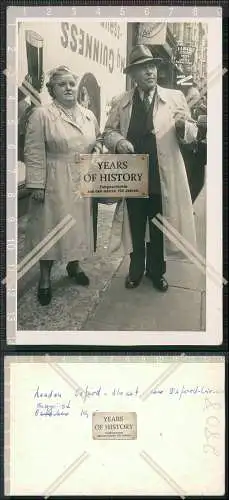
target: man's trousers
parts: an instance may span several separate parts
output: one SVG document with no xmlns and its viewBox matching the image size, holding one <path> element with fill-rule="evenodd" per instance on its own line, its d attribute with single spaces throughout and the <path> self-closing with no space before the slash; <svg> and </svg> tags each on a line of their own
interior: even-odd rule
<svg viewBox="0 0 229 500">
<path fill-rule="evenodd" d="M 129 275 L 131 280 L 136 281 L 141 279 L 145 270 L 151 275 L 152 279 L 158 280 L 166 271 L 166 264 L 164 258 L 164 253 L 163 234 L 161 230 L 156 227 L 152 220 L 158 213 L 162 215 L 162 206 L 161 195 L 154 194 L 147 198 L 126 199 L 132 238 L 133 251 L 130 255 L 130 262 Z M 146 244 L 145 241 L 146 223 L 148 219 L 149 223 L 150 242 Z"/>
</svg>

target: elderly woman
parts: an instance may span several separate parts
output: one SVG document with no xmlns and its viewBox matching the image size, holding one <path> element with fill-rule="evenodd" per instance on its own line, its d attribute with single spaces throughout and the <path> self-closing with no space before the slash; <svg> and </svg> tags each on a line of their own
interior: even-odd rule
<svg viewBox="0 0 229 500">
<path fill-rule="evenodd" d="M 66 269 L 69 277 L 74 279 L 78 285 L 87 286 L 90 280 L 80 267 L 79 261 L 88 257 L 93 253 L 94 247 L 93 219 L 91 199 L 81 197 L 79 190 L 80 182 L 79 153 L 101 152 L 102 146 L 99 129 L 95 116 L 91 111 L 78 104 L 77 99 L 77 77 L 65 66 L 61 66 L 49 73 L 49 80 L 46 85 L 53 100 L 49 106 L 36 108 L 29 120 L 26 133 L 25 144 L 26 186 L 32 190 L 30 199 L 29 218 L 26 236 L 28 251 L 38 245 L 46 250 L 40 261 L 40 278 L 38 288 L 38 299 L 41 305 L 49 304 L 52 296 L 50 276 L 53 261 L 65 261 L 67 265 Z M 66 232 L 68 221 L 71 226 Z"/>
</svg>

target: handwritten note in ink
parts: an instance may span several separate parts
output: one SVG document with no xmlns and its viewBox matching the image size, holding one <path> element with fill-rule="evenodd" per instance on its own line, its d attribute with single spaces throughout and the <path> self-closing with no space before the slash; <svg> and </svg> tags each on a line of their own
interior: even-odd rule
<svg viewBox="0 0 229 500">
<path fill-rule="evenodd" d="M 34 394 L 35 409 L 34 410 L 36 417 L 68 417 L 70 410 L 70 400 L 66 401 L 61 393 L 52 389 L 47 391 L 42 392 L 38 386 Z"/>
</svg>

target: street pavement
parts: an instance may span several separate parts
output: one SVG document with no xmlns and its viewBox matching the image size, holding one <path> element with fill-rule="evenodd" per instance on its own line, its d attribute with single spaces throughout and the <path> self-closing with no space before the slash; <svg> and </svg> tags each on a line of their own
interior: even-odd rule
<svg viewBox="0 0 229 500">
<path fill-rule="evenodd" d="M 19 331 L 24 330 L 57 331 L 86 330 L 115 331 L 201 331 L 205 330 L 205 276 L 193 262 L 172 261 L 167 263 L 167 272 L 166 276 L 169 284 L 169 289 L 165 295 L 155 290 L 149 280 L 145 277 L 138 289 L 126 290 L 124 286 L 125 277 L 128 272 L 129 257 L 123 259 L 120 254 L 108 255 L 107 251 L 108 241 L 114 209 L 114 205 L 99 205 L 98 232 L 98 253 L 83 264 L 83 268 L 90 278 L 90 286 L 86 288 L 75 285 L 68 279 L 64 266 L 56 263 L 53 268 L 52 275 L 53 297 L 51 304 L 45 307 L 40 306 L 36 298 L 38 271 L 38 263 L 21 279 L 18 285 L 18 313 L 17 322 Z M 194 205 L 199 253 L 205 258 L 206 238 L 206 230 L 205 189 L 203 189 Z M 26 224 L 26 215 L 19 220 L 18 248 L 19 262 L 24 256 L 24 236 Z"/>
<path fill-rule="evenodd" d="M 139 288 L 131 290 L 124 289 L 124 279 L 128 272 L 129 259 L 125 258 L 115 274 L 109 288 L 92 315 L 84 325 L 83 330 L 140 331 L 205 331 L 206 319 L 206 295 L 205 291 L 206 285 L 205 276 L 195 264 L 191 262 L 171 261 L 167 263 L 167 271 L 166 275 L 169 285 L 168 291 L 163 294 L 155 290 L 149 280 L 145 276 Z M 194 207 L 197 233 L 198 249 L 202 256 L 205 257 L 206 237 L 205 204 L 205 194 L 204 189 L 196 201 Z"/>
</svg>

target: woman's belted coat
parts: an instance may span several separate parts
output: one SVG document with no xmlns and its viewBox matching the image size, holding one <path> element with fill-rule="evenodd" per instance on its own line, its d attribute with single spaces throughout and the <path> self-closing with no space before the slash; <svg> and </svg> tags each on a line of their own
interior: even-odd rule
<svg viewBox="0 0 229 500">
<path fill-rule="evenodd" d="M 73 121 L 54 103 L 45 107 L 40 107 L 34 110 L 30 118 L 27 128 L 25 143 L 26 187 L 34 189 L 45 189 L 45 198 L 43 203 L 30 199 L 29 216 L 26 239 L 27 252 L 40 244 L 45 245 L 46 253 L 41 258 L 47 260 L 60 260 L 64 261 L 81 260 L 90 256 L 94 250 L 93 215 L 91 198 L 84 198 L 80 196 L 80 176 L 79 153 L 91 153 L 99 135 L 99 128 L 94 114 L 89 110 L 77 104 L 76 111 L 76 121 Z"/>
</svg>

